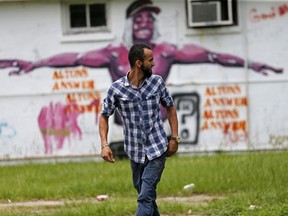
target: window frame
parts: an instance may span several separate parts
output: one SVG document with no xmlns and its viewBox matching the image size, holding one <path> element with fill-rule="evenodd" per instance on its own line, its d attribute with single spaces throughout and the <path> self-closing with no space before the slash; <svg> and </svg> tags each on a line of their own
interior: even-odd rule
<svg viewBox="0 0 288 216">
<path fill-rule="evenodd" d="M 110 9 L 110 5 L 109 1 L 98 0 L 88 1 L 83 1 L 79 0 L 75 1 L 71 0 L 73 1 L 65 1 L 61 2 L 62 16 L 62 23 L 63 35 L 72 35 L 84 33 L 106 32 L 110 32 L 110 13 L 109 15 Z M 85 5 L 86 16 L 87 26 L 85 27 L 72 28 L 70 23 L 70 5 L 77 5 L 77 4 L 81 5 Z M 91 25 L 89 5 L 91 5 L 92 4 L 105 4 L 105 13 L 106 25 L 104 26 L 91 27 L 90 25 Z"/>
<path fill-rule="evenodd" d="M 186 20 L 187 24 L 186 24 L 188 28 L 211 28 L 226 27 L 237 26 L 238 24 L 238 0 L 186 0 L 185 4 L 186 10 Z M 207 4 L 218 4 L 219 7 L 217 8 L 220 14 L 221 14 L 218 20 L 219 21 L 212 21 L 210 24 L 208 21 L 206 25 L 205 21 L 197 23 L 197 22 L 194 23 L 190 20 L 192 20 L 192 15 L 191 8 L 193 4 L 196 5 L 201 5 L 202 3 Z M 228 19 L 222 19 L 221 15 L 223 14 L 227 14 Z"/>
</svg>

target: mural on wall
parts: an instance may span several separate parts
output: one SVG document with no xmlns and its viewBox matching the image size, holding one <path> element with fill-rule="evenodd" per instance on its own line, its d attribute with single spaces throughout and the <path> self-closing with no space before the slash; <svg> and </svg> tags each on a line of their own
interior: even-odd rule
<svg viewBox="0 0 288 216">
<path fill-rule="evenodd" d="M 202 117 L 203 121 L 200 130 L 203 132 L 209 130 L 217 130 L 221 131 L 224 135 L 226 139 L 227 143 L 236 143 L 242 141 L 246 141 L 248 137 L 247 136 L 248 127 L 247 116 L 245 115 L 247 111 L 247 106 L 248 104 L 246 95 L 241 86 L 237 85 L 226 85 L 224 86 L 212 86 L 206 87 L 205 92 L 204 108 Z"/>
<path fill-rule="evenodd" d="M 200 95 L 196 92 L 187 93 L 173 94 L 172 97 L 174 98 L 174 102 L 176 107 L 179 118 L 178 120 L 179 122 L 178 128 L 180 137 L 181 137 L 181 143 L 185 144 L 196 145 L 198 142 L 200 126 Z"/>
<path fill-rule="evenodd" d="M 72 93 L 68 92 L 66 96 L 66 105 L 59 102 L 55 104 L 51 101 L 49 105 L 42 108 L 38 117 L 38 122 L 44 142 L 44 146 L 45 154 L 54 154 L 54 149 L 58 150 L 62 149 L 65 141 L 73 136 L 74 139 L 82 140 L 82 131 L 78 124 L 77 119 L 80 114 L 84 114 L 88 112 L 92 112 L 96 114 L 96 122 L 97 124 L 100 107 L 100 94 L 94 90 L 94 80 L 89 78 L 89 74 L 87 69 L 83 67 L 79 69 L 65 69 L 55 70 L 53 74 L 53 79 L 55 82 L 52 89 L 52 93 L 65 90 L 82 90 L 85 92 L 80 92 Z"/>
<path fill-rule="evenodd" d="M 101 99 L 99 93 L 95 92 L 93 80 L 90 80 L 86 68 L 107 68 L 111 77 L 115 81 L 126 74 L 130 68 L 127 57 L 130 46 L 135 43 L 144 43 L 153 49 L 155 65 L 152 72 L 159 75 L 166 81 L 173 65 L 180 64 L 213 64 L 225 67 L 245 67 L 246 63 L 243 58 L 231 54 L 215 52 L 195 44 L 186 44 L 180 47 L 168 42 L 156 42 L 160 35 L 157 26 L 157 16 L 162 10 L 150 0 L 138 0 L 131 3 L 126 10 L 126 25 L 122 43 L 116 46 L 110 45 L 101 49 L 91 50 L 84 53 L 71 52 L 58 54 L 35 62 L 17 59 L 0 59 L 0 68 L 11 68 L 10 75 L 14 76 L 26 74 L 43 67 L 50 67 L 55 69 L 53 75 L 54 84 L 52 89 L 53 93 L 68 91 L 65 103 L 52 101 L 40 110 L 38 117 L 38 122 L 45 146 L 45 154 L 53 154 L 53 148 L 59 149 L 63 148 L 63 143 L 72 136 L 82 139 L 82 131 L 77 122 L 79 115 L 89 112 L 96 112 L 96 123 Z M 246 138 L 247 122 L 240 114 L 238 107 L 247 109 L 247 98 L 240 95 L 242 89 L 236 86 L 220 86 L 216 88 L 206 87 L 204 98 L 204 110 L 199 110 L 200 97 L 198 92 L 178 94 L 174 96 L 180 115 L 180 129 L 186 143 L 197 144 L 199 133 L 205 131 L 219 129 L 233 141 L 242 137 Z M 283 68 L 255 61 L 249 61 L 247 65 L 251 71 L 264 75 L 271 73 L 283 74 Z M 263 15 L 251 10 L 251 16 L 253 20 L 264 20 Z M 69 93 L 69 90 L 78 90 L 91 91 L 87 93 Z M 163 120 L 167 115 L 162 111 Z M 121 124 L 116 116 L 116 123 Z"/>
</svg>

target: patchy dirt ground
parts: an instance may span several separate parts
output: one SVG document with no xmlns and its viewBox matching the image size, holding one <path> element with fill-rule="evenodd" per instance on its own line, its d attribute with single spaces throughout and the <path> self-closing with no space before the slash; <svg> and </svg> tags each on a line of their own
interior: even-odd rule
<svg viewBox="0 0 288 216">
<path fill-rule="evenodd" d="M 187 197 L 163 197 L 156 199 L 161 202 L 161 201 L 170 202 L 180 202 L 184 203 L 184 202 L 195 205 L 206 205 L 211 201 L 218 199 L 223 199 L 224 197 L 209 196 L 207 195 L 202 194 L 200 195 L 195 195 Z"/>
<path fill-rule="evenodd" d="M 96 199 L 90 198 L 89 199 L 72 201 L 70 200 L 62 200 L 52 201 L 54 200 L 48 201 L 37 201 L 17 202 L 12 202 L 9 200 L 5 203 L 0 203 L 0 208 L 3 208 L 13 206 L 47 206 L 60 205 L 64 205 L 65 203 L 74 202 L 98 202 L 105 201 L 105 199 L 102 200 L 95 198 Z M 163 201 L 164 202 L 184 202 L 195 205 L 206 205 L 211 201 L 217 199 L 222 199 L 225 197 L 219 197 L 206 195 L 200 194 L 202 195 L 195 195 L 187 197 L 160 197 L 156 200 L 159 202 Z M 110 197 L 106 198 L 109 199 L 109 198 Z"/>
<path fill-rule="evenodd" d="M 65 203 L 74 202 L 102 202 L 106 200 L 106 199 L 88 198 L 90 199 L 78 200 L 59 200 L 55 201 L 51 200 L 52 201 L 37 201 L 17 202 L 12 202 L 9 200 L 5 203 L 0 203 L 0 208 L 5 208 L 21 206 L 33 207 L 38 206 L 51 206 L 64 205 Z M 208 203 L 214 200 L 219 199 L 223 199 L 226 197 L 213 196 L 209 196 L 207 195 L 204 194 L 200 195 L 195 195 L 187 197 L 160 197 L 156 200 L 159 202 L 177 202 L 188 203 L 191 205 L 208 205 Z M 196 215 L 191 212 L 188 212 L 184 215 L 195 216 L 199 216 L 201 215 Z M 177 215 L 180 216 L 185 216 L 183 215 Z M 166 215 L 161 215 L 164 216 Z"/>
<path fill-rule="evenodd" d="M 207 196 L 209 195 L 202 194 L 200 195 L 195 195 L 187 197 L 166 197 L 158 198 L 158 201 L 161 202 L 161 201 L 168 202 L 177 202 L 186 203 L 192 205 L 208 205 L 208 203 L 214 200 L 220 199 L 224 199 L 226 197 Z M 190 209 L 188 212 L 182 215 L 176 215 L 179 216 L 188 216 L 186 215 L 193 216 L 200 216 L 202 215 L 193 214 L 193 213 Z M 169 216 L 167 215 L 161 215 L 164 216 Z"/>
</svg>

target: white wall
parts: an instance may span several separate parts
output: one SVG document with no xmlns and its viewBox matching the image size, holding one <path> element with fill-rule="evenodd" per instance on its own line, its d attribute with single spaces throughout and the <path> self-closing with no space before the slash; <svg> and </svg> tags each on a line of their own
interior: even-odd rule
<svg viewBox="0 0 288 216">
<path fill-rule="evenodd" d="M 281 1 L 239 1 L 239 26 L 227 28 L 199 30 L 186 29 L 185 1 L 173 1 L 155 0 L 154 4 L 162 9 L 158 17 L 161 40 L 175 45 L 180 48 L 187 44 L 193 44 L 219 54 L 229 54 L 246 60 L 260 62 L 283 69 L 284 73 L 276 74 L 268 70 L 269 75 L 265 76 L 245 67 L 224 67 L 217 64 L 199 64 L 173 65 L 167 80 L 167 84 L 176 101 L 180 103 L 178 112 L 180 133 L 187 129 L 190 136 L 182 139 L 184 144 L 180 147 L 180 151 L 196 152 L 201 151 L 268 149 L 287 148 L 288 144 L 288 116 L 287 111 L 288 46 L 287 39 L 288 3 Z M 88 51 L 105 47 L 111 44 L 116 45 L 121 42 L 125 24 L 125 12 L 130 1 L 111 1 L 110 9 L 111 17 L 110 24 L 111 32 L 98 34 L 71 36 L 62 35 L 61 6 L 58 1 L 46 2 L 42 1 L 24 2 L 0 2 L 0 129 L 0 159 L 14 158 L 89 155 L 99 154 L 100 146 L 96 113 L 87 111 L 71 117 L 68 129 L 55 128 L 41 133 L 38 118 L 42 109 L 51 105 L 54 110 L 66 107 L 68 95 L 75 93 L 79 105 L 87 106 L 95 98 L 102 100 L 111 82 L 111 78 L 107 69 L 99 69 L 79 66 L 60 69 L 45 67 L 35 69 L 30 73 L 19 76 L 9 76 L 9 72 L 16 68 L 1 68 L 1 60 L 17 59 L 35 62 L 59 54 L 69 52 L 83 53 Z M 62 81 L 54 78 L 55 73 L 65 73 L 65 69 L 72 71 L 86 70 L 80 77 L 70 76 L 63 80 L 68 83 L 78 82 L 94 84 L 92 89 L 65 89 L 53 91 L 54 85 Z M 111 129 L 109 138 L 111 142 L 122 141 L 122 127 L 114 124 L 111 118 Z M 61 121 L 61 117 L 51 113 L 46 115 L 47 120 Z M 216 101 L 231 101 L 230 105 L 219 105 Z M 52 147 L 45 154 L 45 147 L 50 143 Z M 166 124 L 168 134 L 169 128 Z"/>
</svg>

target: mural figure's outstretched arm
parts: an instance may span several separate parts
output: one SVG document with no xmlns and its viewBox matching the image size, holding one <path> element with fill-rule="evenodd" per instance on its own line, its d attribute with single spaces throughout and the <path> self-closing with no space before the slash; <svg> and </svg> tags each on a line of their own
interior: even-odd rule
<svg viewBox="0 0 288 216">
<path fill-rule="evenodd" d="M 29 66 L 33 63 L 28 61 L 15 59 L 7 60 L 3 59 L 5 60 L 0 60 L 0 68 L 17 68 L 14 70 L 10 71 L 9 75 L 13 75 L 20 74 L 22 72 L 24 73 L 28 70 Z"/>
<path fill-rule="evenodd" d="M 105 67 L 109 62 L 109 54 L 107 49 L 102 49 L 98 50 L 93 50 L 82 54 L 76 53 L 66 53 L 60 54 L 38 61 L 34 62 L 15 59 L 9 60 L 0 60 L 0 68 L 14 68 L 10 71 L 9 75 L 20 75 L 25 74 L 31 72 L 35 69 L 43 67 L 51 67 L 58 68 L 69 67 L 73 67 L 82 65 L 83 66 L 99 68 L 100 67 Z"/>
<path fill-rule="evenodd" d="M 206 49 L 196 45 L 192 44 L 188 45 L 186 45 L 179 49 L 177 51 L 175 58 L 176 63 L 184 64 L 195 63 L 212 63 L 219 64 L 223 66 L 232 67 L 244 67 L 245 63 L 244 59 L 241 58 L 233 55 L 227 54 L 222 54 L 214 52 L 212 52 Z M 256 62 L 247 62 L 248 66 L 248 68 L 253 70 L 254 71 L 263 75 L 268 75 L 269 72 L 278 73 L 282 73 L 284 69 L 274 67 L 267 64 Z"/>
<path fill-rule="evenodd" d="M 221 54 L 213 53 L 209 53 L 209 59 L 211 59 L 211 63 L 217 63 L 224 66 L 237 67 L 244 67 L 245 65 L 245 61 L 241 58 L 228 54 Z M 282 73 L 283 71 L 283 69 L 281 68 L 277 68 L 264 63 L 249 61 L 247 63 L 248 68 L 263 75 L 268 75 L 270 71 L 271 72 L 278 73 Z"/>
</svg>

